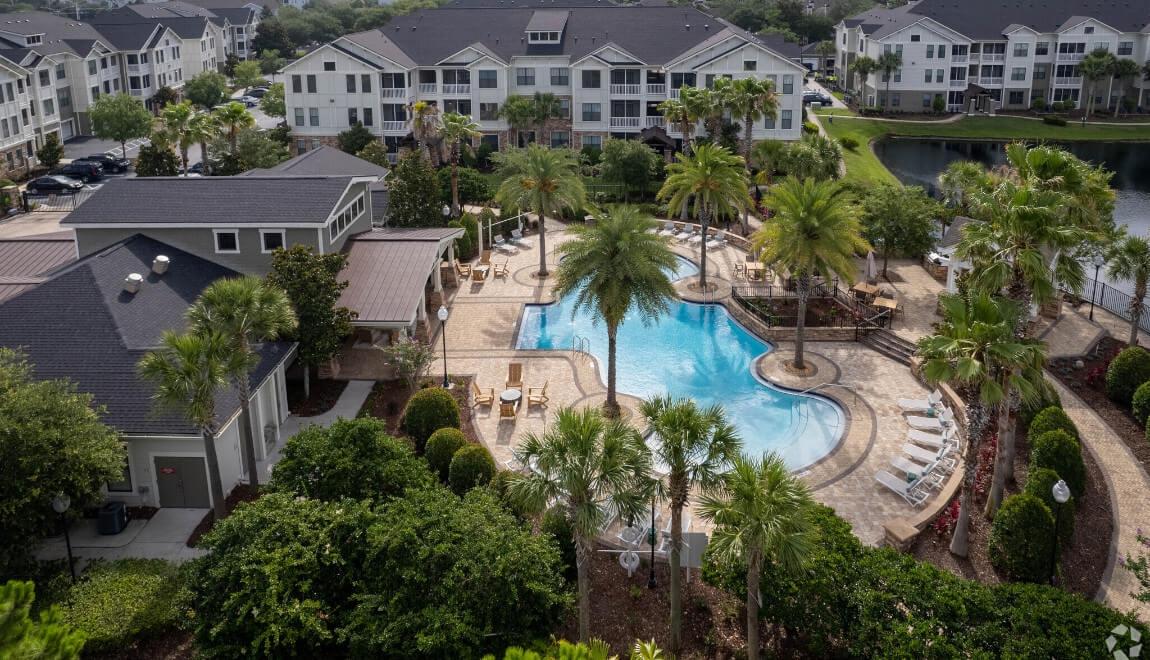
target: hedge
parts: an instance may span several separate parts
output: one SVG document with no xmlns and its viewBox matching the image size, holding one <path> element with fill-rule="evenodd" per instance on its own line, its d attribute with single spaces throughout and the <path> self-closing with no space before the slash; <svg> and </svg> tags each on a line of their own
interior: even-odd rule
<svg viewBox="0 0 1150 660">
<path fill-rule="evenodd" d="M 1112 360 L 1107 368 L 1105 380 L 1106 392 L 1111 399 L 1124 406 L 1129 406 L 1135 391 L 1144 383 L 1150 380 L 1150 352 L 1140 347 L 1130 347 L 1123 350 Z"/>
<path fill-rule="evenodd" d="M 1135 418 L 1140 424 L 1145 425 L 1150 417 L 1150 381 L 1139 386 L 1135 391 L 1132 400 L 1132 412 Z"/>
<path fill-rule="evenodd" d="M 157 559 L 124 559 L 107 563 L 95 562 L 85 572 L 81 579 L 69 590 L 61 608 L 64 622 L 83 632 L 87 640 L 84 647 L 85 652 L 113 652 L 123 650 L 134 641 L 159 634 L 176 627 L 186 618 L 179 605 L 183 584 L 178 567 L 166 561 Z"/>
<path fill-rule="evenodd" d="M 551 535 L 556 541 L 564 567 L 563 572 L 564 576 L 568 582 L 573 583 L 577 580 L 576 551 L 573 532 L 573 526 L 566 513 L 561 507 L 552 507 L 545 512 L 540 523 L 541 532 Z"/>
<path fill-rule="evenodd" d="M 1014 580 L 1038 583 L 1048 580 L 1051 573 L 1051 559 L 1054 528 L 1054 522 L 1050 509 L 1039 497 L 1024 493 L 1009 497 L 1002 503 L 993 520 L 989 544 L 989 557 L 994 567 Z"/>
<path fill-rule="evenodd" d="M 1080 497 L 1085 493 L 1086 474 L 1080 446 L 1077 440 L 1066 431 L 1053 430 L 1031 439 L 1030 469 L 1049 468 L 1059 475 L 1068 485 L 1072 494 Z"/>
<path fill-rule="evenodd" d="M 1031 421 L 1028 428 L 1028 437 L 1035 438 L 1050 431 L 1063 430 L 1078 439 L 1078 432 L 1076 427 L 1061 407 L 1047 407 L 1038 412 Z"/>
<path fill-rule="evenodd" d="M 469 442 L 461 430 L 456 428 L 442 428 L 431 434 L 426 444 L 424 456 L 432 471 L 439 475 L 440 481 L 447 483 L 449 475 L 449 469 L 452 459 L 457 451 Z"/>
<path fill-rule="evenodd" d="M 460 413 L 458 405 L 451 393 L 440 387 L 421 389 L 414 394 L 408 402 L 401 420 L 401 428 L 413 441 L 418 453 L 423 454 L 428 439 L 433 432 L 441 428 L 460 428 Z"/>
<path fill-rule="evenodd" d="M 1074 515 L 1076 502 L 1073 496 L 1064 504 L 1059 505 L 1054 501 L 1053 486 L 1061 479 L 1056 472 L 1049 468 L 1037 468 L 1029 472 L 1023 492 L 1041 499 L 1051 512 L 1058 510 L 1058 527 L 1060 539 L 1064 542 L 1069 541 L 1073 534 L 1075 520 Z"/>
<path fill-rule="evenodd" d="M 1040 396 L 1038 400 L 1031 403 L 1024 402 L 1020 407 L 1019 414 L 1019 422 L 1025 426 L 1031 425 L 1034 419 L 1039 412 L 1052 407 L 1061 409 L 1061 401 L 1058 392 L 1049 381 L 1044 379 L 1042 388 L 1040 388 Z"/>
<path fill-rule="evenodd" d="M 486 448 L 478 444 L 468 444 L 457 451 L 452 458 L 449 467 L 449 485 L 456 494 L 462 496 L 471 489 L 489 483 L 496 472 L 496 466 L 493 458 Z"/>
</svg>

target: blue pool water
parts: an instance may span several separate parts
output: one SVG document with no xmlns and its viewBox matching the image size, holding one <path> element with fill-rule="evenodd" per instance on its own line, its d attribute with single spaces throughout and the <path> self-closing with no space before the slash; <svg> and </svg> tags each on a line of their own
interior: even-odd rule
<svg viewBox="0 0 1150 660">
<path fill-rule="evenodd" d="M 792 470 L 805 469 L 835 449 L 846 423 L 839 407 L 825 398 L 776 389 L 758 380 L 753 374 L 753 362 L 773 348 L 741 327 L 720 305 L 702 305 L 678 301 L 671 304 L 669 312 L 650 326 L 644 326 L 635 313 L 629 314 L 619 331 L 617 354 L 618 390 L 642 398 L 660 394 L 692 398 L 704 405 L 721 404 L 743 439 L 744 451 L 755 456 L 771 449 L 781 455 Z M 571 350 L 574 336 L 585 337 L 605 379 L 607 339 L 603 324 L 595 324 L 587 311 L 572 315 L 572 299 L 566 298 L 549 305 L 525 305 L 516 345 L 518 349 Z M 697 265 L 683 258 L 674 276 L 681 279 L 698 273 Z"/>
</svg>

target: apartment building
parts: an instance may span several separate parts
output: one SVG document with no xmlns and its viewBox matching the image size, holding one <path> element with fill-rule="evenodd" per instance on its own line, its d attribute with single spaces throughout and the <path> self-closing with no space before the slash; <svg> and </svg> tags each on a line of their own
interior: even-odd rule
<svg viewBox="0 0 1150 660">
<path fill-rule="evenodd" d="M 780 96 L 779 116 L 760 120 L 752 131 L 756 139 L 798 140 L 801 132 L 801 93 L 804 68 L 754 36 L 695 8 L 662 6 L 569 6 L 549 3 L 545 9 L 460 2 L 444 8 L 423 10 L 395 19 L 383 28 L 347 35 L 317 49 L 284 68 L 287 115 L 299 151 L 334 142 L 338 133 L 359 122 L 383 139 L 393 153 L 410 132 L 408 106 L 418 100 L 434 103 L 443 111 L 471 115 L 481 128 L 482 141 L 502 149 L 515 135 L 499 113 L 509 96 L 554 93 L 561 105 L 563 117 L 533 132 L 519 132 L 519 143 L 534 141 L 556 147 L 600 146 L 608 137 L 658 140 L 665 144 L 678 143 L 682 137 L 659 113 L 657 106 L 686 86 L 711 86 L 717 77 L 772 79 Z"/>
<path fill-rule="evenodd" d="M 903 66 L 888 79 L 881 72 L 868 76 L 860 101 L 867 105 L 885 105 L 888 82 L 891 108 L 915 113 L 929 107 L 941 96 L 950 111 L 1026 109 L 1038 98 L 1048 102 L 1069 101 L 1084 107 L 1089 86 L 1080 73 L 1078 64 L 1090 52 L 1101 49 L 1142 64 L 1150 58 L 1150 3 L 1121 0 L 1029 0 L 1009 4 L 995 0 L 920 0 L 895 9 L 876 8 L 844 20 L 836 28 L 836 71 L 848 89 L 859 90 L 859 82 L 850 65 L 863 54 L 877 60 L 885 51 L 901 53 Z M 1122 81 L 1103 81 L 1093 89 L 1098 108 L 1117 104 Z M 1127 95 L 1141 108 L 1148 83 L 1140 78 L 1127 82 Z"/>
</svg>

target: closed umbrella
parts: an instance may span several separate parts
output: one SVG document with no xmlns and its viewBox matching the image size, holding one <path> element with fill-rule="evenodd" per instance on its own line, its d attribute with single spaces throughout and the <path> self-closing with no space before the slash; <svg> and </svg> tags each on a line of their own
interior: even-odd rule
<svg viewBox="0 0 1150 660">
<path fill-rule="evenodd" d="M 869 251 L 866 257 L 865 277 L 867 282 L 874 285 L 877 281 L 877 269 L 874 251 Z"/>
</svg>

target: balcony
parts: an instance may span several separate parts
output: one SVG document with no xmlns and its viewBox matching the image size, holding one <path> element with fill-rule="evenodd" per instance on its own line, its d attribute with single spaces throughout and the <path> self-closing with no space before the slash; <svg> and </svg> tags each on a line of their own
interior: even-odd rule
<svg viewBox="0 0 1150 660">
<path fill-rule="evenodd" d="M 144 90 L 140 89 L 131 89 L 130 91 L 130 95 L 135 97 L 139 97 L 144 95 Z"/>
<path fill-rule="evenodd" d="M 1005 61 L 1005 54 L 989 54 L 983 53 L 980 61 L 987 62 L 1001 62 Z"/>
<path fill-rule="evenodd" d="M 382 99 L 401 99 L 406 97 L 406 88 L 381 88 L 380 93 Z"/>
<path fill-rule="evenodd" d="M 1081 86 L 1083 81 L 1083 77 L 1055 77 L 1055 85 L 1077 86 Z"/>
<path fill-rule="evenodd" d="M 1079 62 L 1083 60 L 1086 55 L 1083 53 L 1057 53 L 1057 61 L 1070 62 Z"/>
<path fill-rule="evenodd" d="M 989 85 L 999 85 L 1003 84 L 1004 78 L 1002 77 L 979 77 L 979 84 L 984 86 Z"/>
<path fill-rule="evenodd" d="M 968 55 L 952 55 L 952 63 L 966 63 L 968 60 Z"/>
<path fill-rule="evenodd" d="M 675 99 L 679 99 L 680 97 L 680 89 L 682 88 L 675 88 L 670 90 L 670 98 Z"/>
<path fill-rule="evenodd" d="M 641 117 L 610 117 L 610 128 L 639 128 L 641 120 Z"/>
<path fill-rule="evenodd" d="M 436 83 L 419 83 L 418 89 L 420 94 L 436 94 L 438 88 Z"/>
<path fill-rule="evenodd" d="M 648 83 L 646 87 L 648 95 L 661 96 L 666 96 L 666 84 L 662 83 L 654 84 Z"/>
<path fill-rule="evenodd" d="M 644 125 L 648 128 L 655 127 L 666 128 L 665 118 L 661 116 L 646 116 L 644 119 Z"/>
<path fill-rule="evenodd" d="M 609 91 L 611 95 L 632 95 L 636 96 L 640 94 L 641 85 L 636 84 L 611 84 L 609 87 Z"/>
<path fill-rule="evenodd" d="M 384 121 L 380 123 L 382 131 L 386 133 L 406 132 L 407 128 L 407 121 Z"/>
<path fill-rule="evenodd" d="M 471 85 L 469 84 L 443 84 L 443 95 L 470 95 Z"/>
<path fill-rule="evenodd" d="M 127 64 L 127 70 L 132 73 L 138 73 L 141 69 L 139 64 Z"/>
<path fill-rule="evenodd" d="M 963 88 L 967 86 L 967 80 L 962 79 L 960 80 L 949 80 L 950 87 L 955 88 Z"/>
</svg>

